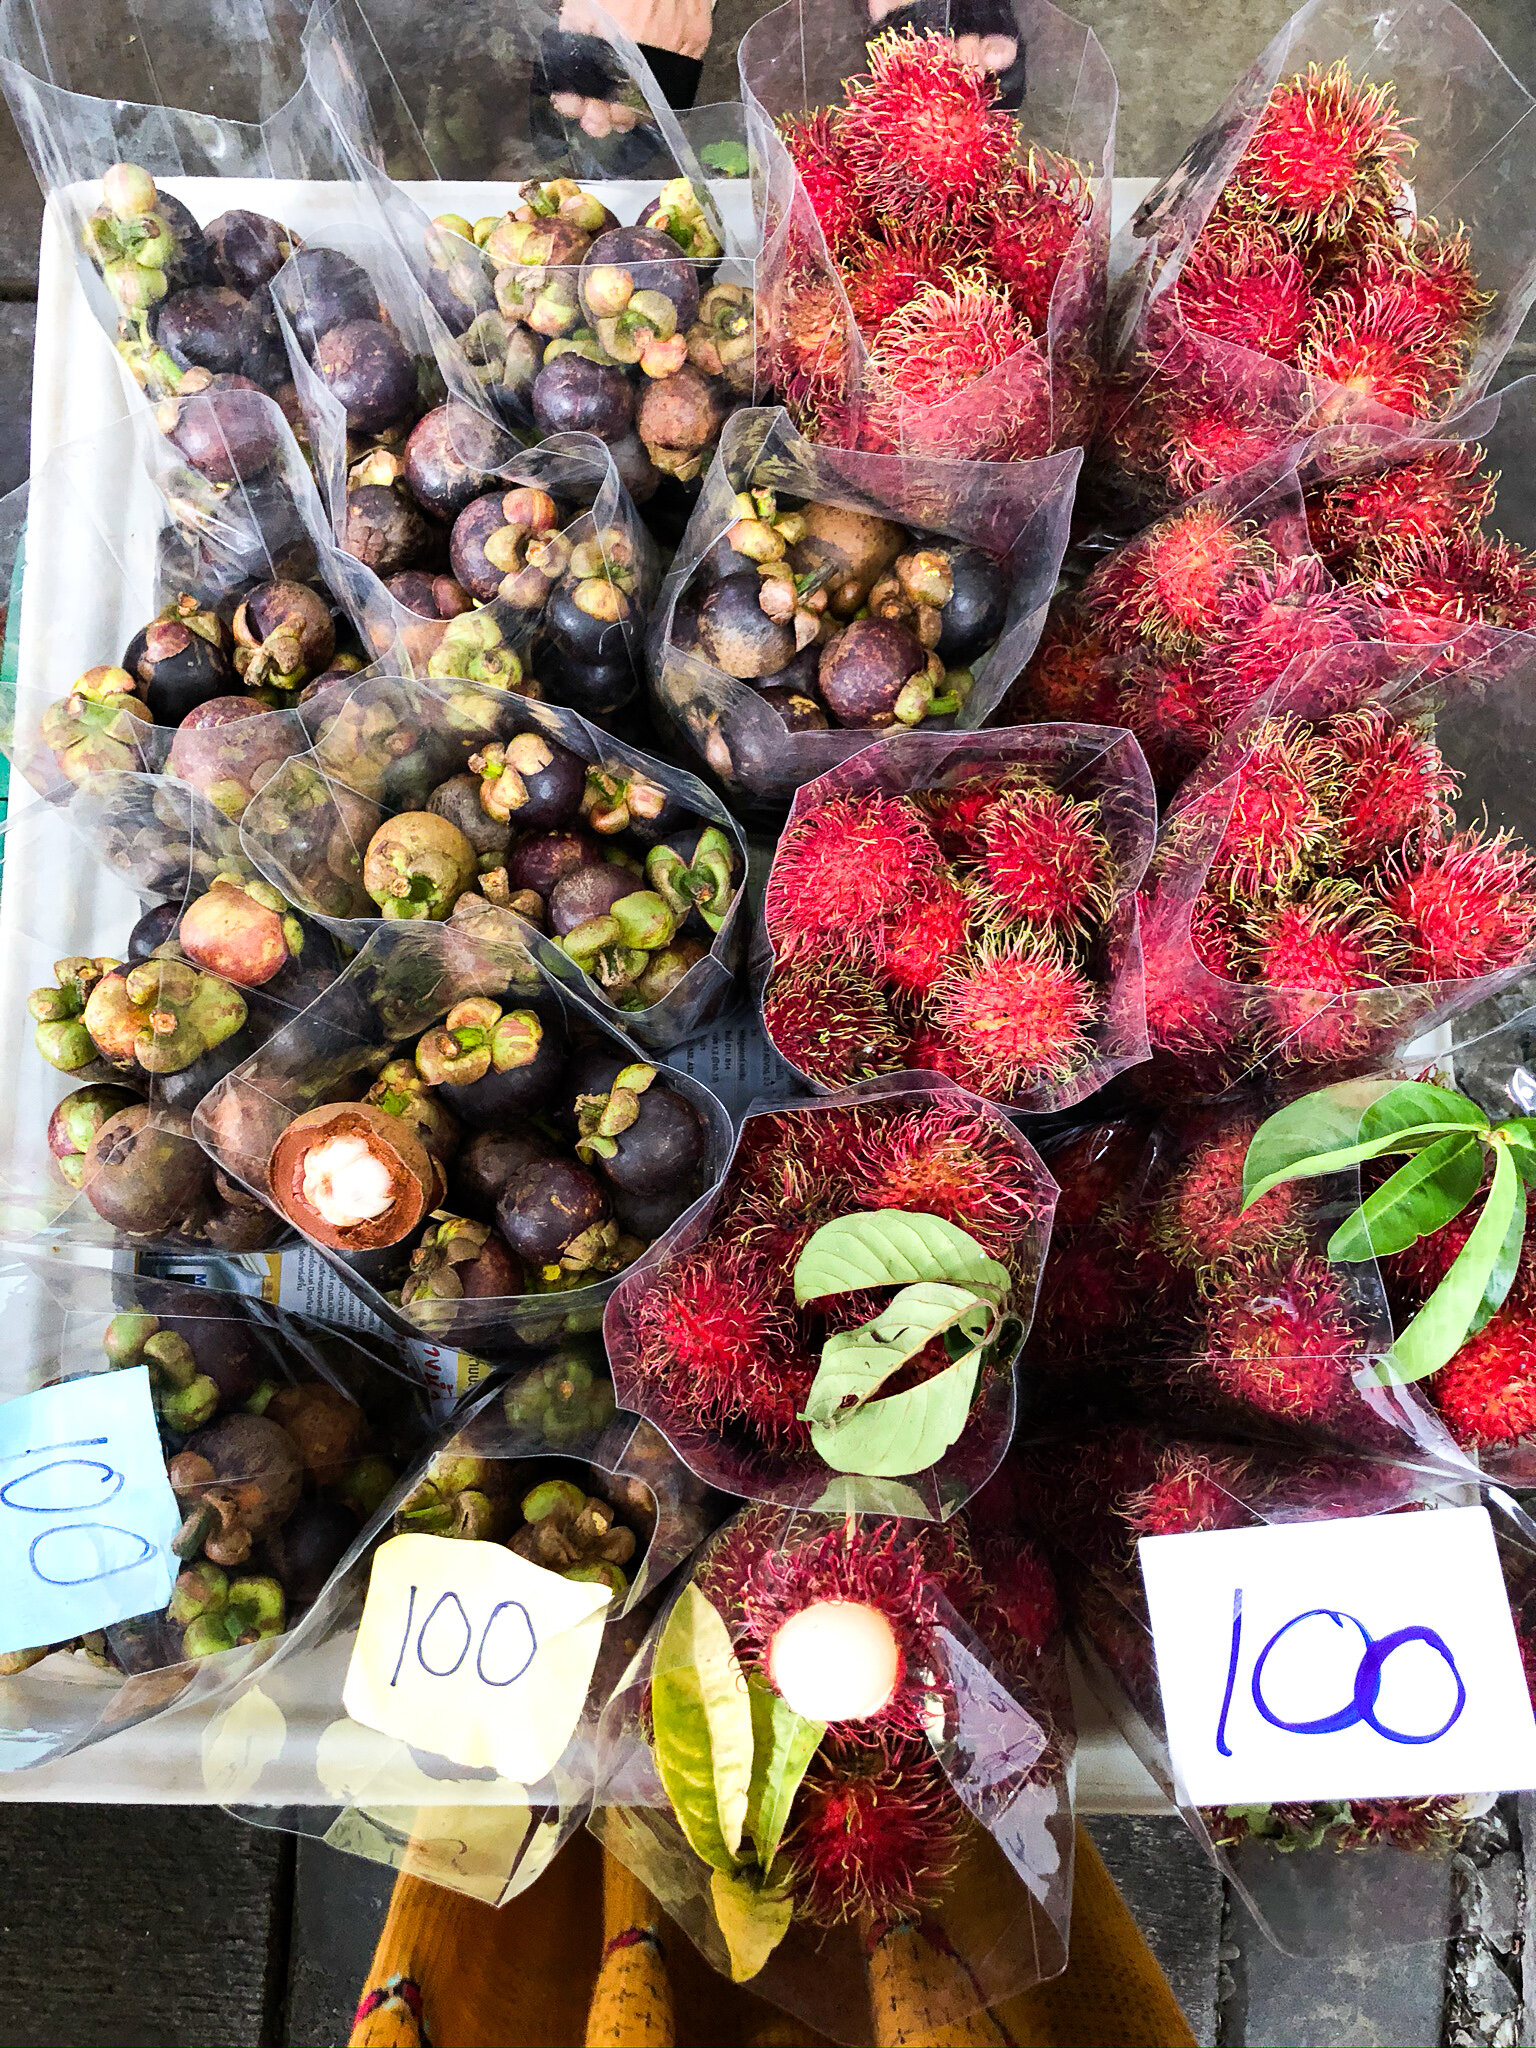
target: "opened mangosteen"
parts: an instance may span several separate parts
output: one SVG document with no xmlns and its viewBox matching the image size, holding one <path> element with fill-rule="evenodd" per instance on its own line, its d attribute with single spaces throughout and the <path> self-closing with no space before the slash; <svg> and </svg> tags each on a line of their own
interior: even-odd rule
<svg viewBox="0 0 1536 2048">
<path fill-rule="evenodd" d="M 336 650 L 335 624 L 328 601 L 308 585 L 289 581 L 263 582 L 245 598 L 234 615 L 235 665 L 247 689 L 271 687 L 284 692 L 295 692 L 313 677 L 325 671 Z"/>
<path fill-rule="evenodd" d="M 559 1015 L 528 1008 L 505 1010 L 491 998 L 474 997 L 454 1006 L 440 1026 L 423 1035 L 416 1048 L 415 1062 L 422 1079 L 437 1091 L 454 1116 L 477 1126 L 491 1125 L 511 1115 L 534 1113 L 546 1105 L 562 1075 L 567 1054 L 566 1035 Z"/>
<path fill-rule="evenodd" d="M 348 490 L 343 541 L 345 551 L 383 578 L 392 577 L 420 558 L 429 545 L 430 533 L 425 518 L 404 490 L 377 484 L 364 484 Z"/>
<path fill-rule="evenodd" d="M 760 602 L 762 582 L 755 573 L 725 577 L 708 592 L 698 610 L 699 641 L 708 659 L 727 674 L 747 681 L 779 676 L 796 656 L 796 640 L 792 624 L 768 616 Z"/>
<path fill-rule="evenodd" d="M 416 361 L 392 329 L 375 319 L 357 319 L 328 330 L 318 341 L 313 357 L 316 370 L 345 409 L 349 431 L 360 434 L 380 433 L 403 424 L 418 407 L 419 388 Z"/>
<path fill-rule="evenodd" d="M 295 239 L 282 224 L 258 212 L 233 208 L 220 215 L 202 230 L 215 268 L 224 283 L 246 297 L 271 281 L 295 250 Z"/>
<path fill-rule="evenodd" d="M 703 1164 L 706 1141 L 704 1123 L 690 1102 L 659 1079 L 656 1068 L 639 1063 L 622 1069 L 605 1092 L 581 1096 L 576 1101 L 578 1155 L 629 1196 L 654 1196 L 693 1183 Z"/>
<path fill-rule="evenodd" d="M 400 1120 L 371 1104 L 346 1103 L 317 1107 L 296 1118 L 278 1138 L 267 1167 L 271 1200 L 284 1217 L 316 1242 L 337 1251 L 367 1253 L 399 1246 L 414 1233 L 441 1196 L 442 1170 L 418 1137 Z"/>
<path fill-rule="evenodd" d="M 634 394 L 621 369 L 597 364 L 570 350 L 544 362 L 531 386 L 533 417 L 543 435 L 571 432 L 591 432 L 607 442 L 618 442 L 629 430 L 635 415 Z"/>
<path fill-rule="evenodd" d="M 478 780 L 477 802 L 490 819 L 515 825 L 518 830 L 545 833 L 575 819 L 581 810 L 586 782 L 586 765 L 577 755 L 541 734 L 532 731 L 517 734 L 504 743 L 493 743 L 470 757 L 469 768 Z"/>
<path fill-rule="evenodd" d="M 157 619 L 136 634 L 125 652 L 122 664 L 142 684 L 152 720 L 161 725 L 177 726 L 194 708 L 233 688 L 235 678 L 228 631 L 222 619 L 191 596 L 181 594 L 162 610 Z"/>
<path fill-rule="evenodd" d="M 929 657 L 914 633 L 901 623 L 885 620 L 855 620 L 825 644 L 820 654 L 819 685 L 823 702 L 842 726 L 880 729 L 896 722 L 910 685 L 921 688 L 931 675 Z"/>
<path fill-rule="evenodd" d="M 82 1170 L 82 1186 L 93 1208 L 111 1226 L 131 1236 L 159 1236 L 179 1230 L 196 1209 L 211 1180 L 211 1162 L 193 1136 L 189 1115 L 166 1106 L 136 1102 L 103 1122 L 87 1149 Z"/>
<path fill-rule="evenodd" d="M 497 1203 L 497 1224 L 510 1249 L 547 1282 L 609 1268 L 618 1239 L 603 1189 L 593 1174 L 577 1162 L 556 1156 L 530 1164 L 517 1173 L 504 1189 Z"/>
<path fill-rule="evenodd" d="M 228 484 L 252 479 L 268 467 L 277 449 L 279 415 L 270 398 L 245 375 L 214 374 L 200 368 L 188 371 L 177 394 L 158 405 L 155 421 L 193 469 L 214 484 Z"/>
<path fill-rule="evenodd" d="M 361 266 L 337 250 L 312 246 L 296 252 L 286 267 L 281 290 L 283 305 L 302 350 L 311 357 L 321 337 L 351 321 L 380 321 L 381 311 L 372 282 Z"/>
<path fill-rule="evenodd" d="M 201 285 L 171 295 L 154 308 L 149 322 L 156 342 L 182 370 L 200 367 L 215 373 L 238 373 L 244 370 L 246 302 L 240 293 L 224 285 Z"/>
</svg>

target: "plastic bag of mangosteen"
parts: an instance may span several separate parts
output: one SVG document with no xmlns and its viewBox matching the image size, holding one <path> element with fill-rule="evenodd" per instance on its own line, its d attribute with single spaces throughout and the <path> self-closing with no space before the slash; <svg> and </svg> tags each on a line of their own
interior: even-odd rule
<svg viewBox="0 0 1536 2048">
<path fill-rule="evenodd" d="M 257 1299 L 85 1266 L 15 1260 L 0 1271 L 0 1305 L 11 1340 L 0 1398 L 0 1433 L 10 1478 L 0 1519 L 7 1597 L 0 1651 L 0 1769 L 26 1768 L 136 1724 L 174 1705 L 211 1698 L 244 1675 L 315 1602 L 419 1452 L 429 1424 L 421 1392 L 386 1357 L 353 1335 L 291 1318 Z"/>
<path fill-rule="evenodd" d="M 571 711 L 471 683 L 430 684 L 380 678 L 360 686 L 320 731 L 314 752 L 285 761 L 244 812 L 239 839 L 248 859 L 297 911 L 321 919 L 350 947 L 360 948 L 380 922 L 449 921 L 455 928 L 482 929 L 508 918 L 511 936 L 651 1050 L 664 1050 L 711 1023 L 731 1001 L 747 928 L 745 843 L 732 816 L 696 778 L 620 744 Z"/>
<path fill-rule="evenodd" d="M 306 36 L 310 73 L 348 143 L 357 179 L 383 214 L 421 289 L 454 337 L 452 356 L 440 358 L 451 388 L 476 392 L 490 413 L 530 441 L 558 432 L 594 431 L 610 445 L 627 487 L 663 530 L 680 531 L 691 483 L 702 473 L 726 416 L 754 398 L 756 367 L 751 208 L 746 182 L 708 181 L 646 59 L 597 5 L 583 10 L 584 33 L 571 34 L 547 0 L 498 19 L 491 45 L 467 62 L 474 24 L 412 22 L 407 46 L 383 51 L 357 6 L 341 0 L 315 10 Z M 416 192 L 433 183 L 431 218 Z M 495 186 L 501 210 L 480 214 Z"/>
<path fill-rule="evenodd" d="M 317 1247 L 353 1293 L 399 1335 L 433 1338 L 494 1355 L 599 1328 L 603 1303 L 618 1276 L 721 1175 L 731 1144 L 730 1120 L 716 1098 L 690 1077 L 650 1064 L 614 1022 L 542 966 L 526 944 L 488 938 L 460 923 L 381 923 L 350 965 L 300 1017 L 274 1034 L 200 1102 L 195 1129 L 218 1170 Z"/>
<path fill-rule="evenodd" d="M 298 1830 L 498 1905 L 526 1887 L 586 1816 L 594 1786 L 597 1720 L 645 1634 L 666 1578 L 720 1520 L 711 1499 L 648 1426 L 616 1413 L 599 1348 L 572 1347 L 533 1362 L 488 1393 L 393 1493 L 324 1597 L 207 1730 L 202 1749 L 206 1790 L 252 1823 Z"/>
<path fill-rule="evenodd" d="M 797 789 L 890 729 L 970 729 L 986 721 L 1035 649 L 1066 546 L 1081 452 L 1074 448 L 1030 462 L 978 463 L 871 454 L 808 442 L 782 410 L 752 410 L 731 419 L 655 608 L 650 640 L 653 707 L 668 729 L 742 805 L 780 810 Z"/>
</svg>

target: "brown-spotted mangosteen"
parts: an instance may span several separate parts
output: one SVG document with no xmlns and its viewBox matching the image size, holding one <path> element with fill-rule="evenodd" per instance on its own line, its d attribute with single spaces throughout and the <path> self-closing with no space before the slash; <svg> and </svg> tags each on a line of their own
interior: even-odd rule
<svg viewBox="0 0 1536 2048">
<path fill-rule="evenodd" d="M 793 625 L 770 618 L 760 606 L 761 580 L 754 574 L 725 577 L 707 593 L 698 610 L 699 641 L 708 659 L 727 674 L 747 682 L 778 676 L 797 655 Z"/>
<path fill-rule="evenodd" d="M 280 290 L 284 307 L 302 350 L 311 356 L 322 336 L 338 327 L 357 320 L 379 321 L 381 311 L 373 284 L 363 267 L 337 250 L 311 246 L 297 251 L 286 267 Z"/>
<path fill-rule="evenodd" d="M 427 799 L 427 810 L 455 826 L 465 837 L 483 861 L 487 856 L 497 861 L 505 857 L 509 838 L 509 827 L 505 819 L 490 815 L 481 802 L 481 784 L 478 774 L 463 773 L 438 784 Z"/>
<path fill-rule="evenodd" d="M 687 482 L 700 474 L 730 410 L 730 399 L 721 384 L 687 363 L 675 374 L 645 381 L 636 413 L 636 429 L 658 471 Z"/>
<path fill-rule="evenodd" d="M 163 299 L 151 312 L 150 328 L 156 342 L 182 370 L 200 367 L 214 373 L 238 373 L 244 370 L 246 301 L 238 292 L 224 285 L 192 287 Z"/>
<path fill-rule="evenodd" d="M 399 1246 L 415 1232 L 440 1197 L 441 1168 L 415 1134 L 401 1120 L 372 1105 L 347 1103 L 320 1106 L 297 1117 L 276 1140 L 267 1169 L 271 1198 L 282 1215 L 317 1243 L 341 1252 L 372 1252 Z"/>
<path fill-rule="evenodd" d="M 598 364 L 572 351 L 567 351 L 545 362 L 532 382 L 531 399 L 534 419 L 542 434 L 589 431 L 605 441 L 617 442 L 629 431 L 635 415 L 634 392 L 621 369 Z"/>
<path fill-rule="evenodd" d="M 295 1445 L 285 1430 L 267 1416 L 240 1414 L 226 1416 L 194 1434 L 167 1469 L 171 1484 L 187 1518 L 176 1545 L 190 1555 L 198 1545 L 212 1562 L 232 1566 L 244 1563 L 258 1539 L 287 1520 L 299 1503 L 303 1487 L 303 1468 Z"/>
<path fill-rule="evenodd" d="M 604 1191 L 594 1175 L 578 1162 L 556 1156 L 531 1164 L 517 1173 L 504 1189 L 497 1203 L 497 1224 L 504 1239 L 516 1255 L 547 1278 L 599 1269 L 610 1261 L 616 1237 Z"/>
<path fill-rule="evenodd" d="M 508 1116 L 531 1113 L 546 1106 L 561 1078 L 567 1055 L 567 1038 L 559 1014 L 525 1007 L 505 1011 L 491 998 L 473 997 L 453 1006 L 442 1024 L 421 1036 L 414 1055 L 418 1071 L 456 1117 L 475 1126 L 492 1126 Z"/>
<path fill-rule="evenodd" d="M 909 685 L 930 675 L 929 657 L 914 633 L 901 623 L 886 620 L 856 619 L 822 646 L 819 667 L 819 692 L 830 713 L 843 727 L 882 728 L 896 722 L 897 707 Z"/>
<path fill-rule="evenodd" d="M 831 722 L 823 706 L 811 695 L 775 684 L 759 691 L 762 701 L 774 708 L 790 732 L 828 730 Z"/>
<path fill-rule="evenodd" d="M 319 339 L 314 352 L 315 368 L 345 409 L 349 431 L 360 434 L 377 434 L 402 425 L 418 407 L 419 386 L 416 360 L 392 330 L 377 319 L 358 319 L 330 329 Z"/>
<path fill-rule="evenodd" d="M 872 586 L 910 543 L 906 528 L 872 514 L 820 502 L 808 502 L 799 509 L 804 532 L 790 549 L 790 560 L 797 577 L 817 576 L 828 591 L 829 606 L 837 616 L 849 617 L 863 605 Z"/>
<path fill-rule="evenodd" d="M 343 544 L 345 551 L 384 579 L 396 575 L 422 556 L 430 543 L 430 530 L 422 513 L 404 490 L 376 484 L 355 485 L 347 494 Z"/>
<path fill-rule="evenodd" d="M 306 1473 L 319 1487 L 337 1486 L 363 1447 L 367 1424 L 361 1407 L 339 1388 L 325 1381 L 311 1380 L 278 1389 L 263 1412 L 282 1427 L 292 1439 Z"/>
<path fill-rule="evenodd" d="M 465 404 L 451 400 L 427 412 L 413 428 L 404 446 L 405 484 L 424 512 L 441 521 L 453 521 L 471 500 L 486 490 L 505 439 L 490 422 Z"/>
<path fill-rule="evenodd" d="M 132 1236 L 159 1236 L 180 1229 L 205 1193 L 211 1179 L 211 1162 L 193 1137 L 188 1115 L 158 1103 L 153 1106 L 140 1102 L 118 1112 L 100 1126 L 85 1156 L 82 1185 L 94 1209 L 111 1226 Z"/>
<path fill-rule="evenodd" d="M 610 916 L 615 903 L 645 887 L 643 878 L 624 865 L 599 859 L 586 864 L 562 876 L 555 884 L 548 898 L 549 926 L 555 936 L 563 938 L 591 920 Z"/>
<path fill-rule="evenodd" d="M 550 1157 L 550 1148 L 540 1137 L 527 1131 L 477 1129 L 457 1155 L 452 1168 L 452 1197 L 467 1213 L 482 1220 L 494 1218 L 497 1201 L 514 1176 L 528 1166 Z"/>
<path fill-rule="evenodd" d="M 214 220 L 203 231 L 215 268 L 225 284 L 246 297 L 271 281 L 293 253 L 297 241 L 281 223 L 262 214 L 244 209 L 229 209 Z"/>
</svg>

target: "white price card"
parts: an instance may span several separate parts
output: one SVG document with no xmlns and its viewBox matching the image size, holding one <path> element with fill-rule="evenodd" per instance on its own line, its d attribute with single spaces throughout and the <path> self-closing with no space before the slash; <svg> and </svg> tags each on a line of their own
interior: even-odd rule
<svg viewBox="0 0 1536 2048">
<path fill-rule="evenodd" d="M 0 1653 L 51 1644 L 166 1607 L 179 1567 L 171 1546 L 183 1521 L 167 1473 L 146 1367 L 86 1376 L 6 1402 L 0 1411 Z"/>
<path fill-rule="evenodd" d="M 343 1691 L 344 1710 L 358 1723 L 467 1768 L 489 1768 L 524 1785 L 542 1780 L 565 1750 L 579 1722 L 600 1643 L 611 1591 L 604 1585 L 567 1580 L 494 1543 L 409 1534 L 391 1537 L 375 1553 L 366 1600 Z"/>
<path fill-rule="evenodd" d="M 1144 1538 L 1139 1545 L 1172 1762 L 1181 1797 L 1195 1805 L 1254 1805 L 1294 1801 L 1488 1792 L 1536 1788 L 1536 1727 L 1488 1513 L 1471 1507 Z"/>
</svg>

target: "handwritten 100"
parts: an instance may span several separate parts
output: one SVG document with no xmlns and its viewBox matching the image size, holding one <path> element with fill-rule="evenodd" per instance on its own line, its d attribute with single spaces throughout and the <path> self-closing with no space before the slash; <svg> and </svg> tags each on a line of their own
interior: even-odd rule
<svg viewBox="0 0 1536 2048">
<path fill-rule="evenodd" d="M 430 1677 L 445 1679 L 459 1674 L 473 1645 L 476 1677 L 487 1686 L 501 1689 L 515 1683 L 528 1671 L 539 1646 L 528 1610 L 519 1600 L 502 1600 L 494 1606 L 480 1629 L 477 1645 L 474 1628 L 458 1595 L 450 1590 L 440 1594 L 416 1631 L 414 1645 L 415 1664 Z M 419 1587 L 410 1585 L 404 1628 L 389 1687 L 397 1685 L 412 1647 L 412 1631 Z M 491 1675 L 498 1666 L 508 1670 L 505 1676 Z"/>
<path fill-rule="evenodd" d="M 51 1457 L 56 1452 L 95 1449 L 107 1444 L 109 1438 L 101 1436 L 33 1447 L 0 1460 L 4 1464 L 50 1456 L 53 1462 L 33 1467 L 0 1485 L 0 1506 L 16 1513 L 43 1516 L 78 1514 L 102 1507 L 124 1489 L 125 1475 L 104 1460 L 80 1457 Z M 157 1546 L 138 1532 L 95 1519 L 50 1523 L 29 1542 L 26 1560 L 35 1578 L 45 1584 L 58 1587 L 90 1584 L 133 1569 L 157 1555 Z M 103 1562 L 89 1572 L 60 1575 L 45 1568 L 47 1559 L 56 1552 L 60 1540 L 83 1532 L 96 1538 L 119 1537 L 134 1548 L 133 1555 Z M 27 1500 L 19 1495 L 49 1474 L 73 1470 L 100 1475 L 89 1483 L 86 1496 L 76 1500 Z"/>
</svg>

